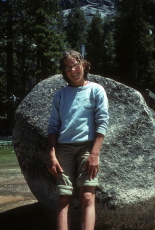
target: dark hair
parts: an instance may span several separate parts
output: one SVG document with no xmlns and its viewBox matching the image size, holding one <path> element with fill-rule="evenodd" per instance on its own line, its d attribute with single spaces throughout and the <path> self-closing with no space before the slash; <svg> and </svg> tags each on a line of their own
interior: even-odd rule
<svg viewBox="0 0 155 230">
<path fill-rule="evenodd" d="M 63 51 L 61 58 L 60 56 L 59 65 L 60 65 L 59 67 L 62 73 L 64 80 L 70 84 L 70 81 L 66 74 L 64 70 L 65 65 L 64 64 L 64 60 L 69 57 L 73 57 L 76 58 L 79 63 L 81 63 L 85 64 L 84 75 L 84 79 L 86 79 L 89 71 L 90 69 L 90 63 L 85 60 L 82 56 L 81 54 L 76 51 L 72 50 L 67 50 L 69 51 L 65 50 L 67 51 Z"/>
</svg>

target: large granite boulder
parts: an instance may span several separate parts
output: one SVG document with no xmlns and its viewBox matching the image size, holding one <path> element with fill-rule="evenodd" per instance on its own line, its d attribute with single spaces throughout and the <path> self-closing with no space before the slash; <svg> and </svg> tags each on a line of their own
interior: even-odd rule
<svg viewBox="0 0 155 230">
<path fill-rule="evenodd" d="M 97 211 L 96 226 L 97 230 L 155 230 L 155 113 L 149 109 L 140 93 L 133 89 L 110 79 L 90 74 L 89 79 L 98 83 L 105 87 L 109 100 L 109 107 L 110 119 L 109 128 L 101 152 L 100 185 L 96 190 L 96 213 Z M 51 211 L 56 212 L 56 205 L 57 201 L 56 190 L 56 182 L 52 175 L 47 172 L 47 129 L 51 106 L 52 99 L 55 92 L 66 84 L 60 75 L 55 75 L 43 81 L 36 86 L 21 103 L 16 112 L 14 129 L 13 130 L 13 138 L 14 146 L 21 169 L 32 192 L 38 200 L 41 203 Z M 75 193 L 72 210 L 74 229 L 79 226 L 80 206 L 77 197 Z"/>
</svg>

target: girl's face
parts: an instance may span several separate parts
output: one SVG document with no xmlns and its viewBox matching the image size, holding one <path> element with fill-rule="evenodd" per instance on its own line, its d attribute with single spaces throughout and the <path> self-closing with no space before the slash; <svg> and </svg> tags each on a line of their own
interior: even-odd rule
<svg viewBox="0 0 155 230">
<path fill-rule="evenodd" d="M 64 60 L 64 66 L 65 64 L 64 70 L 66 74 L 66 76 L 70 79 L 71 85 L 71 86 L 78 87 L 83 86 L 85 81 L 84 78 L 84 69 L 85 67 L 83 63 L 79 63 L 77 59 L 73 57 L 70 56 L 65 59 Z"/>
</svg>

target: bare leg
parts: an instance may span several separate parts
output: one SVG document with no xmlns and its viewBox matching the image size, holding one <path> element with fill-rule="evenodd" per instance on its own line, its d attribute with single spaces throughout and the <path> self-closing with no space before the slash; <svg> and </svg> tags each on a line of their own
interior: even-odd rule
<svg viewBox="0 0 155 230">
<path fill-rule="evenodd" d="M 70 224 L 70 206 L 72 198 L 72 196 L 59 196 L 58 199 L 58 205 L 57 222 L 57 227 L 58 225 L 57 229 L 60 230 L 69 230 Z"/>
<path fill-rule="evenodd" d="M 84 186 L 80 188 L 80 196 L 82 211 L 82 230 L 94 230 L 95 222 L 95 187 L 93 186 Z"/>
</svg>

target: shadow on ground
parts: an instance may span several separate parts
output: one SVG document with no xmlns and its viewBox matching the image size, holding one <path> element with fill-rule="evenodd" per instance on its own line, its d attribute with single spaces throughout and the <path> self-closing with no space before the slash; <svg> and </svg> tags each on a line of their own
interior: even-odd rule
<svg viewBox="0 0 155 230">
<path fill-rule="evenodd" d="M 44 207 L 40 204 L 38 203 L 33 204 L 27 205 L 10 210 L 4 212 L 0 214 L 0 229 L 3 230 L 56 230 L 56 215 L 51 213 L 51 214 L 47 212 Z"/>
</svg>

